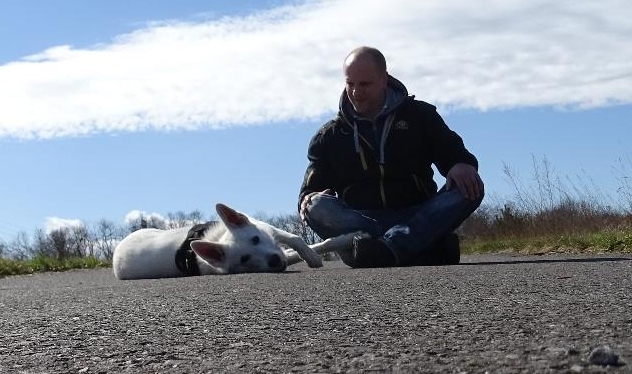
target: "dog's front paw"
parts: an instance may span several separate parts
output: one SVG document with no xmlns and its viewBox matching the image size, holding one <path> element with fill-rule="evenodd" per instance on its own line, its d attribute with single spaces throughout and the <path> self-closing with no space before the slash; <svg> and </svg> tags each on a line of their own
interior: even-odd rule
<svg viewBox="0 0 632 374">
<path fill-rule="evenodd" d="M 314 253 L 307 256 L 301 256 L 306 263 L 307 263 L 310 268 L 318 268 L 323 266 L 322 258 L 318 255 Z"/>
</svg>

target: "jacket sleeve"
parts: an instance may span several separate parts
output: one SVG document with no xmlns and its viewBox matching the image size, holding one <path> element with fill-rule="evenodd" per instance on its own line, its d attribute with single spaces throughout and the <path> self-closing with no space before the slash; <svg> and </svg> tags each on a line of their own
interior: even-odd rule
<svg viewBox="0 0 632 374">
<path fill-rule="evenodd" d="M 304 196 L 312 192 L 322 191 L 328 188 L 334 190 L 333 184 L 331 180 L 331 169 L 327 155 L 325 143 L 325 134 L 327 126 L 326 123 L 311 140 L 309 146 L 307 155 L 309 163 L 305 172 L 298 199 L 298 209 L 300 210 L 301 202 Z"/>
<path fill-rule="evenodd" d="M 428 123 L 431 125 L 428 134 L 430 138 L 432 162 L 435 164 L 439 172 L 445 177 L 450 169 L 457 163 L 464 163 L 469 164 L 478 169 L 478 162 L 475 156 L 468 151 L 465 147 L 462 138 L 455 132 L 450 129 L 445 123 L 441 116 L 437 112 L 433 105 L 431 112 L 426 114 L 430 116 Z"/>
</svg>

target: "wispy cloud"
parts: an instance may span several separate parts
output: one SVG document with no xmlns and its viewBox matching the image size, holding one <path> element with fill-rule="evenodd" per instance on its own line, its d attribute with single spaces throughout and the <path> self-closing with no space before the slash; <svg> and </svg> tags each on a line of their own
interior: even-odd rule
<svg viewBox="0 0 632 374">
<path fill-rule="evenodd" d="M 154 23 L 133 33 L 118 36 L 113 42 L 84 49 L 58 45 L 35 55 L 0 66 L 0 137 L 43 138 L 110 132 L 228 127 L 319 117 L 334 110 L 343 85 L 340 74 L 341 60 L 350 49 L 361 44 L 376 46 L 384 52 L 392 74 L 404 80 L 412 94 L 445 107 L 485 109 L 543 105 L 589 107 L 632 103 L 632 48 L 628 48 L 632 35 L 632 4 L 629 0 L 525 1 L 394 0 L 387 3 L 381 0 L 318 0 L 237 18 L 207 21 Z"/>
<path fill-rule="evenodd" d="M 146 226 L 150 227 L 161 228 L 163 229 L 167 227 L 169 220 L 160 214 L 155 212 L 149 213 L 145 211 L 137 210 L 133 210 L 128 212 L 124 218 L 124 223 L 127 225 L 139 225 L 143 220 Z"/>
<path fill-rule="evenodd" d="M 84 223 L 80 220 L 76 219 L 67 219 L 56 217 L 46 217 L 45 232 L 49 234 L 55 231 L 66 229 L 70 229 L 84 227 Z"/>
<path fill-rule="evenodd" d="M 165 229 L 171 225 L 175 225 L 172 227 L 178 227 L 184 224 L 192 224 L 197 223 L 192 221 L 176 222 L 167 217 L 155 212 L 149 212 L 141 210 L 131 210 L 124 216 L 122 224 L 126 226 L 140 226 L 142 221 L 149 227 Z M 48 234 L 58 230 L 86 227 L 86 224 L 81 220 L 56 217 L 47 217 L 45 221 L 45 232 Z"/>
</svg>

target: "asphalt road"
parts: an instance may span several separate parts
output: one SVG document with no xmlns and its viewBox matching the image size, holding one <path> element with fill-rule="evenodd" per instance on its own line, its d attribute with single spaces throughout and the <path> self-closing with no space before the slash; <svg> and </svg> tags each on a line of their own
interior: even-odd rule
<svg viewBox="0 0 632 374">
<path fill-rule="evenodd" d="M 0 373 L 216 373 L 220 372 L 251 373 L 329 372 L 354 373 L 377 372 L 410 373 L 631 373 L 632 365 L 632 255 L 510 257 L 506 255 L 489 256 L 464 256 L 462 266 L 373 269 L 350 269 L 339 262 L 327 262 L 322 269 L 310 269 L 299 263 L 283 274 L 253 274 L 130 281 L 117 281 L 109 269 L 75 271 L 0 278 Z M 607 344 L 627 365 L 603 366 L 590 364 L 589 355 L 593 348 Z"/>
</svg>

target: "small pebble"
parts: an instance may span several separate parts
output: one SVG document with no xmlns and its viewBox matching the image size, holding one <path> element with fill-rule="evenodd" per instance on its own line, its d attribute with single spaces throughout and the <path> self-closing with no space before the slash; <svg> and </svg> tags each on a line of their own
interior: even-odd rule
<svg viewBox="0 0 632 374">
<path fill-rule="evenodd" d="M 619 366 L 619 356 L 607 345 L 597 347 L 592 350 L 588 358 L 589 363 L 594 365 L 609 366 Z"/>
</svg>

